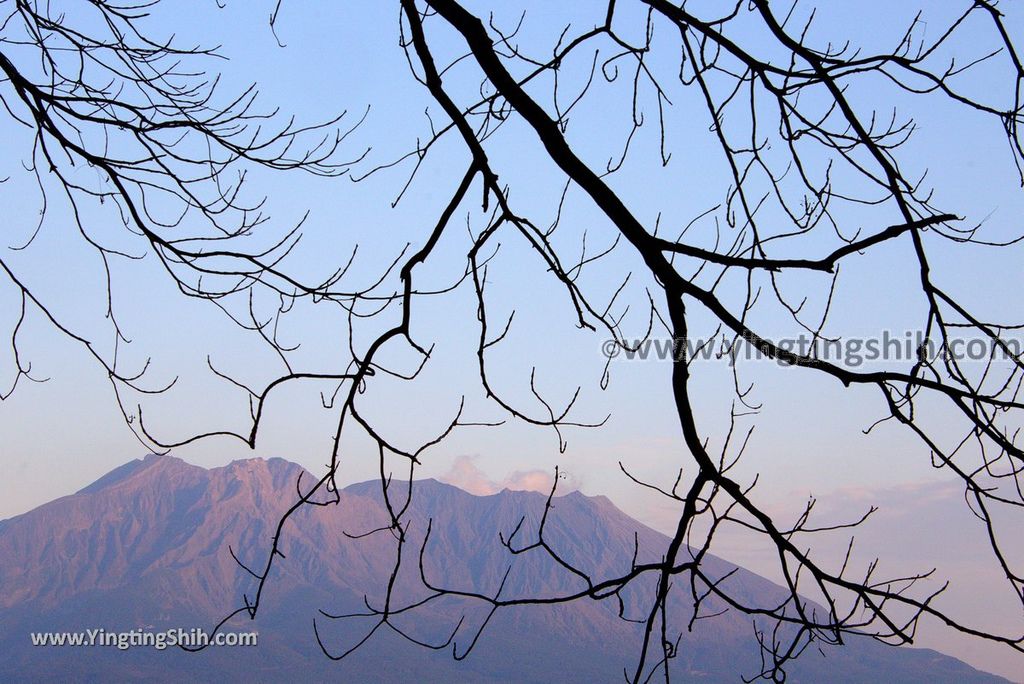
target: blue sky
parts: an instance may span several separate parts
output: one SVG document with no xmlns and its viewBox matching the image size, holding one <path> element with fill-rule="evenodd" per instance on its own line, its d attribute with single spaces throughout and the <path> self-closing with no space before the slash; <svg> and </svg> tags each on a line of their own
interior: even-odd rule
<svg viewBox="0 0 1024 684">
<path fill-rule="evenodd" d="M 427 457 L 418 475 L 456 479 L 471 466 L 477 482 L 536 482 L 521 475 L 562 467 L 586 494 L 605 494 L 629 513 L 664 530 L 672 523 L 663 506 L 623 477 L 615 464 L 621 459 L 639 476 L 670 483 L 682 459 L 665 363 L 613 363 L 610 387 L 600 390 L 602 336 L 573 328 L 568 302 L 528 249 L 510 234 L 491 273 L 490 314 L 497 322 L 515 307 L 517 324 L 493 357 L 494 378 L 518 401 L 529 402 L 529 368 L 555 403 L 565 403 L 578 385 L 583 389 L 577 415 L 583 421 L 612 417 L 601 430 L 569 430 L 564 455 L 552 431 L 517 424 L 460 431 Z M 188 17 L 171 1 L 158 18 L 163 29 L 174 26 L 184 42 L 219 44 L 230 61 L 214 63 L 229 90 L 257 81 L 263 103 L 310 124 L 348 111 L 346 122 L 358 119 L 369 105 L 366 123 L 347 140 L 341 156 L 354 157 L 371 147 L 364 171 L 406 151 L 429 132 L 425 109 L 439 122 L 442 115 L 410 74 L 397 40 L 398 6 L 388 2 L 285 4 L 277 27 L 281 48 L 265 23 L 272 3 L 188 4 Z M 811 492 L 853 508 L 867 498 L 903 502 L 891 518 L 898 527 L 915 501 L 929 518 L 948 511 L 916 493 L 950 486 L 915 440 L 893 426 L 861 434 L 884 410 L 875 391 L 842 388 L 836 381 L 762 363 L 744 370 L 764 408 L 741 473 L 760 473 L 760 500 L 777 511 L 790 510 Z M 0 483 L 0 517 L 14 515 L 85 484 L 143 451 L 124 424 L 103 374 L 82 351 L 31 312 L 18 344 L 46 384 L 24 384 L 0 409 L 1 450 L 10 476 Z M 206 303 L 183 301 L 152 259 L 115 265 L 115 305 L 133 343 L 123 352 L 127 361 L 152 357 L 153 384 L 181 377 L 173 392 L 146 402 L 147 424 L 169 439 L 195 431 L 245 425 L 245 400 L 206 370 L 206 357 L 257 386 L 281 372 L 273 356 Z M 352 282 L 366 282 L 408 242 L 419 244 L 465 169 L 468 157 L 453 137 L 431 153 L 419 177 L 396 207 L 390 205 L 405 181 L 408 165 L 360 181 L 254 171 L 250 191 L 267 197 L 273 232 L 311 211 L 304 240 L 288 266 L 311 277 L 329 272 L 360 244 Z M 1024 205 L 1012 161 L 998 125 L 931 97 L 924 105 L 867 86 L 850 95 L 881 110 L 908 107 L 920 125 L 905 154 L 911 168 L 927 169 L 941 206 L 976 220 L 987 218 L 992 237 L 1017 233 Z M 435 433 L 467 395 L 472 419 L 504 418 L 483 400 L 473 378 L 474 298 L 465 287 L 441 299 L 417 301 L 414 334 L 437 344 L 435 357 L 414 386 L 382 379 L 367 393 L 365 407 L 399 443 L 413 445 Z M 660 169 L 654 126 L 644 127 L 626 164 L 611 182 L 644 223 L 678 227 L 722 200 L 724 165 L 699 102 L 689 96 L 669 111 L 673 163 Z M 99 262 L 69 230 L 67 207 L 52 200 L 37 243 L 9 260 L 74 329 L 109 350 Z M 843 267 L 835 304 L 835 333 L 866 336 L 917 329 L 924 319 L 912 272 L 905 269 L 908 245 L 895 244 Z M 292 387 L 275 394 L 255 453 L 221 438 L 177 450 L 175 455 L 207 467 L 250 456 L 283 456 L 320 473 L 334 426 L 314 386 Z M 931 241 L 933 268 L 975 311 L 1020 314 L 1021 249 L 965 248 Z M 527 130 L 514 120 L 492 142 L 489 153 L 522 213 L 551 221 L 562 187 Z M 629 119 L 628 91 L 622 82 L 599 84 L 572 121 L 569 139 L 595 168 L 618 154 Z M 6 216 L 1 235 L 8 244 L 23 242 L 38 220 L 39 196 L 30 176 L 19 170 L 32 140 L 6 119 L 0 123 L 0 155 Z M 285 339 L 302 342 L 297 365 L 338 370 L 347 360 L 345 319 L 318 307 L 300 307 L 292 317 Z M 821 18 L 821 31 L 841 30 L 855 40 L 883 45 L 906 20 L 879 21 L 882 12 L 911 10 L 882 3 L 834 3 Z M 695 372 L 698 419 L 714 445 L 721 443 L 733 398 L 727 366 L 710 363 Z M 585 230 L 591 250 L 609 245 L 615 234 L 579 193 L 569 193 L 555 246 L 574 256 Z M 523 45 L 548 45 L 579 6 L 536 2 L 524 23 Z M 621 247 L 583 279 L 600 303 L 639 262 Z M 466 241 L 452 238 L 422 268 L 423 283 L 441 286 L 461 274 Z M 365 438 L 346 442 L 341 479 L 349 483 L 376 476 L 376 459 Z M 934 643 L 1007 674 L 1024 667 L 1019 658 L 955 643 L 936 633 Z M 897 564 L 928 560 L 882 528 L 869 542 Z M 109 207 L 88 207 L 85 221 L 125 245 Z M 851 208 L 843 215 L 855 229 L 887 226 L 882 212 Z M 5 332 L 14 324 L 16 294 L 0 284 L 0 325 Z M 768 334 L 789 335 L 793 326 L 769 309 L 758 322 Z M 478 84 L 472 72 L 455 69 L 448 82 L 467 97 Z M 829 281 L 792 283 L 816 292 L 809 306 L 820 306 Z M 627 336 L 643 334 L 647 315 L 635 314 L 624 326 Z M 642 311 L 644 281 L 637 277 L 625 294 Z M 985 564 L 952 564 L 951 574 L 968 579 Z M 754 570 L 770 572 L 736 545 L 731 553 Z M 954 497 L 948 497 L 957 530 L 970 530 Z M 974 88 L 1005 87 L 982 68 Z M 451 35 L 437 33 L 441 52 L 455 54 Z M 397 350 L 388 358 L 406 368 L 413 358 Z M 0 364 L 0 388 L 8 383 L 10 357 Z M 803 243 L 810 253 L 825 252 L 830 243 Z M 357 329 L 356 340 L 369 341 L 375 329 Z M 931 7 L 935 27 L 946 8 Z M 562 88 L 574 86 L 571 69 Z"/>
</svg>

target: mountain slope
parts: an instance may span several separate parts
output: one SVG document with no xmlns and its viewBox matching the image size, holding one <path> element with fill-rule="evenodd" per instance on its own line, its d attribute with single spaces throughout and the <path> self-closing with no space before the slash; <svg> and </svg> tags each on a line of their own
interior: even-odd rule
<svg viewBox="0 0 1024 684">
<path fill-rule="evenodd" d="M 382 629 L 353 656 L 335 664 L 323 655 L 313 635 L 313 619 L 329 650 L 339 654 L 362 637 L 373 622 L 327 620 L 318 610 L 336 614 L 365 610 L 364 600 L 378 606 L 395 560 L 395 542 L 388 532 L 362 536 L 388 521 L 378 481 L 343 489 L 339 506 L 304 508 L 286 528 L 282 550 L 256 622 L 236 617 L 229 629 L 260 632 L 258 648 L 210 648 L 194 655 L 177 650 L 31 647 L 30 632 L 210 627 L 240 603 L 255 581 L 232 560 L 229 547 L 252 568 L 262 568 L 278 516 L 294 499 L 301 467 L 280 459 L 239 461 L 209 471 L 166 456 L 152 456 L 121 466 L 79 492 L 0 523 L 0 679 L 6 681 L 105 681 L 137 677 L 162 681 L 279 681 L 283 678 L 355 681 L 591 682 L 618 681 L 635 658 L 640 628 L 617 618 L 615 601 L 499 610 L 468 658 L 455 662 L 451 648 L 428 652 Z M 513 556 L 499 543 L 498 532 L 508 535 L 526 515 L 517 543 L 531 542 L 546 498 L 537 493 L 507 491 L 481 498 L 436 481 L 418 481 L 410 511 L 412 525 L 395 592 L 399 604 L 420 597 L 418 555 L 428 520 L 432 520 L 430 540 L 423 554 L 423 570 L 432 583 L 494 595 L 508 571 L 502 596 L 564 594 L 584 585 L 538 551 Z M 567 558 L 599 579 L 627 572 L 636 540 L 641 560 L 654 557 L 666 544 L 665 537 L 625 516 L 605 499 L 574 493 L 554 500 L 546 535 Z M 944 655 L 922 649 L 895 649 L 868 641 L 821 653 L 809 651 L 789 672 L 789 681 L 1004 682 Z M 684 681 L 735 682 L 758 671 L 760 661 L 749 618 L 732 612 L 699 623 L 692 633 L 684 633 L 673 668 Z M 397 626 L 419 640 L 441 643 L 464 616 L 453 642 L 461 655 L 487 615 L 486 606 L 446 599 L 394 619 Z M 740 569 L 729 579 L 733 593 L 764 598 L 780 594 L 780 587 Z M 650 585 L 642 583 L 622 594 L 627 616 L 638 617 L 649 603 Z M 712 558 L 708 571 L 722 576 L 734 567 Z M 688 607 L 680 598 L 670 607 L 684 625 Z"/>
</svg>

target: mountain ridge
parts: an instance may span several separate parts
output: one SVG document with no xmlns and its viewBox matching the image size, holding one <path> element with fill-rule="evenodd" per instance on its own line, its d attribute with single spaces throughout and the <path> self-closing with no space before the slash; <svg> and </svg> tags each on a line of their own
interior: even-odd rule
<svg viewBox="0 0 1024 684">
<path fill-rule="evenodd" d="M 243 459 L 209 470 L 170 456 L 150 456 L 125 463 L 75 493 L 0 522 L 0 646 L 8 656 L 0 674 L 22 680 L 50 673 L 77 681 L 99 681 L 128 673 L 167 681 L 182 676 L 272 681 L 274 675 L 302 673 L 314 679 L 348 677 L 361 681 L 399 681 L 404 671 L 423 681 L 546 681 L 556 665 L 566 681 L 612 681 L 635 655 L 636 629 L 618 619 L 612 606 L 591 601 L 557 606 L 500 611 L 465 662 L 409 645 L 392 633 L 375 638 L 353 657 L 335 665 L 320 652 L 310 626 L 315 617 L 330 649 L 339 651 L 360 637 L 361 625 L 324 619 L 319 610 L 336 613 L 365 609 L 363 598 L 376 603 L 396 559 L 386 533 L 355 539 L 387 522 L 379 481 L 356 483 L 341 490 L 339 506 L 307 507 L 286 527 L 282 550 L 257 621 L 235 620 L 231 629 L 260 631 L 259 649 L 209 649 L 199 654 L 158 652 L 27 648 L 26 632 L 95 627 L 210 627 L 238 605 L 254 581 L 231 558 L 230 546 L 249 567 L 263 567 L 277 516 L 294 501 L 299 474 L 306 488 L 315 481 L 302 467 L 284 459 Z M 526 520 L 517 543 L 530 540 L 547 497 L 542 493 L 506 490 L 481 497 L 437 480 L 417 480 L 412 506 L 410 558 L 419 552 L 426 520 L 434 520 L 423 568 L 432 582 L 494 595 L 509 567 L 505 590 L 511 595 L 559 595 L 579 588 L 581 580 L 558 570 L 556 563 L 528 553 L 511 559 L 496 535 L 511 533 L 521 516 Z M 668 538 L 621 513 L 607 498 L 574 492 L 554 498 L 546 530 L 556 548 L 598 578 L 627 572 L 635 538 L 642 557 L 656 555 Z M 887 668 L 888 681 L 997 682 L 1007 681 L 972 669 L 954 658 L 923 649 L 895 649 L 867 642 L 795 664 L 789 681 L 815 681 L 818 675 L 846 668 L 851 682 L 872 669 Z M 703 629 L 685 637 L 673 670 L 703 681 L 735 681 L 758 666 L 757 650 L 747 616 L 727 616 L 701 622 Z M 463 614 L 467 618 L 453 642 L 463 650 L 486 615 L 485 607 L 443 601 L 437 611 L 396 620 L 419 639 L 441 642 Z M 759 596 L 780 588 L 741 568 L 733 590 Z M 417 596 L 415 562 L 404 563 L 397 594 L 405 601 Z M 623 595 L 627 610 L 643 608 L 646 588 L 641 584 Z M 735 566 L 709 558 L 709 571 L 723 575 Z M 395 498 L 406 488 L 395 481 Z M 686 610 L 680 600 L 672 610 Z"/>
</svg>

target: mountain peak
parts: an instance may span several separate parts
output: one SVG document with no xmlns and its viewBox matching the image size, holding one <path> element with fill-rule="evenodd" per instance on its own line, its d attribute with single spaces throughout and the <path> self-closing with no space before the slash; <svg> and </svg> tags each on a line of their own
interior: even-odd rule
<svg viewBox="0 0 1024 684">
<path fill-rule="evenodd" d="M 340 492 L 339 505 L 302 509 L 287 530 L 259 620 L 259 651 L 243 659 L 226 649 L 205 656 L 137 648 L 128 653 L 99 650 L 83 659 L 81 650 L 32 649 L 25 635 L 32 631 L 79 630 L 98 624 L 125 631 L 145 624 L 166 628 L 217 623 L 252 586 L 252 578 L 234 560 L 261 568 L 281 513 L 293 500 L 301 466 L 281 458 L 245 458 L 207 469 L 168 455 L 151 455 L 117 467 L 76 494 L 52 502 L 0 525 L 0 653 L 0 681 L 65 678 L 74 671 L 84 680 L 219 678 L 232 681 L 294 678 L 380 680 L 380 663 L 387 658 L 390 680 L 550 682 L 552 663 L 558 663 L 560 679 L 579 683 L 608 680 L 634 657 L 639 633 L 605 604 L 586 602 L 501 612 L 486 630 L 472 659 L 456 663 L 445 653 L 427 652 L 383 636 L 343 665 L 329 662 L 315 645 L 308 623 L 322 608 L 335 613 L 359 613 L 377 599 L 395 565 L 394 536 L 366 532 L 385 529 L 390 515 L 382 503 L 379 480 L 351 485 Z M 438 480 L 419 480 L 409 510 L 409 550 L 420 549 L 419 560 L 404 564 L 394 586 L 399 604 L 421 596 L 420 571 L 446 586 L 505 596 L 556 595 L 579 591 L 579 578 L 537 550 L 512 555 L 497 534 L 515 532 L 515 546 L 534 540 L 547 493 L 508 490 L 480 497 Z M 548 518 L 547 534 L 560 556 L 599 579 L 621 575 L 637 550 L 642 560 L 658 555 L 669 540 L 625 515 L 606 499 L 574 491 L 557 498 Z M 857 683 L 881 676 L 889 682 L 984 683 L 1000 682 L 936 652 L 862 642 L 828 652 L 828 662 L 816 650 L 797 662 L 795 680 Z M 724 610 L 683 641 L 676 667 L 685 680 L 732 681 L 757 669 L 759 657 L 746 616 Z M 406 613 L 403 624 L 428 641 L 466 619 L 460 640 L 489 619 L 473 602 Z M 782 588 L 710 556 L 706 568 L 714 576 L 729 575 L 733 590 L 745 596 L 775 596 Z M 331 646 L 357 637 L 347 623 L 320 623 Z M 621 593 L 628 616 L 647 610 L 642 587 Z M 672 605 L 685 623 L 688 603 L 680 599 Z M 394 480 L 394 497 L 403 498 L 408 483 Z M 307 492 L 315 479 L 310 475 L 301 485 Z"/>
<path fill-rule="evenodd" d="M 137 476 L 142 472 L 153 469 L 180 468 L 194 467 L 179 458 L 164 454 L 149 453 L 144 458 L 136 459 L 117 467 L 76 492 L 76 494 L 91 494 L 116 485 Z"/>
</svg>

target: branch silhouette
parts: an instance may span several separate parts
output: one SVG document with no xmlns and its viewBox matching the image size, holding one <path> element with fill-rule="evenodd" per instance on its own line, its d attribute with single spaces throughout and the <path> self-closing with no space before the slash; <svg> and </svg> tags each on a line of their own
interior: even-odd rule
<svg viewBox="0 0 1024 684">
<path fill-rule="evenodd" d="M 713 16 L 664 0 L 609 1 L 586 31 L 567 27 L 542 55 L 520 35 L 527 13 L 509 27 L 454 0 L 399 0 L 399 37 L 411 74 L 443 115 L 411 151 L 381 162 L 348 138 L 368 117 L 345 114 L 308 126 L 258 108 L 256 85 L 228 97 L 203 68 L 217 52 L 147 37 L 141 21 L 151 3 L 89 3 L 94 20 L 76 28 L 44 4 L 13 2 L 0 39 L 3 102 L 7 116 L 30 131 L 35 143 L 26 167 L 43 191 L 43 213 L 53 191 L 71 208 L 79 235 L 102 260 L 114 354 L 75 330 L 6 256 L 0 267 L 21 298 L 12 338 L 16 375 L 3 399 L 33 372 L 19 353 L 19 332 L 27 310 L 38 310 L 59 332 L 85 348 L 106 372 L 126 421 L 144 445 L 165 450 L 222 435 L 255 449 L 271 393 L 285 384 L 316 386 L 334 431 L 324 470 L 308 489 L 299 481 L 261 564 L 245 564 L 230 550 L 255 586 L 217 628 L 239 615 L 256 618 L 299 510 L 338 505 L 344 437 L 363 433 L 373 442 L 388 521 L 353 537 L 390 534 L 396 551 L 382 600 L 347 615 L 321 611 L 312 629 L 325 655 L 341 661 L 384 631 L 463 660 L 483 636 L 493 614 L 512 606 L 612 601 L 618 616 L 641 627 L 636 660 L 623 674 L 628 682 L 668 681 L 682 632 L 729 609 L 751 616 L 763 666 L 753 677 L 783 682 L 787 664 L 810 647 L 865 636 L 894 645 L 912 643 L 922 617 L 1024 654 L 1024 636 L 997 633 L 937 607 L 938 590 L 920 589 L 931 573 L 880 578 L 877 563 L 855 569 L 849 550 L 839 566 L 812 557 L 806 540 L 814 534 L 855 531 L 876 509 L 844 524 L 813 521 L 813 498 L 791 523 L 770 514 L 755 484 L 734 469 L 749 446 L 757 413 L 739 363 L 732 366 L 735 400 L 721 453 L 713 453 L 692 381 L 695 361 L 676 347 L 666 371 L 680 432 L 678 478 L 671 485 L 643 480 L 619 464 L 625 478 L 680 506 L 671 540 L 647 562 L 637 548 L 624 573 L 601 576 L 568 560 L 550 529 L 560 470 L 536 525 L 498 531 L 511 563 L 495 592 L 455 586 L 429 572 L 432 524 L 413 536 L 416 467 L 455 432 L 513 422 L 550 430 L 562 453 L 573 430 L 602 428 L 609 418 L 578 415 L 582 384 L 561 398 L 541 392 L 542 377 L 533 363 L 526 395 L 505 390 L 494 372 L 516 316 L 497 314 L 487 286 L 503 240 L 518 240 L 551 278 L 572 312 L 571 326 L 631 351 L 626 315 L 640 304 L 648 338 L 661 328 L 679 345 L 699 336 L 709 318 L 728 355 L 747 344 L 786 366 L 785 373 L 833 378 L 850 391 L 861 386 L 876 391 L 880 422 L 897 422 L 919 439 L 934 465 L 956 478 L 1007 583 L 1024 607 L 1024 575 L 1008 550 L 1017 540 L 995 520 L 1022 516 L 1024 457 L 1019 442 L 1024 362 L 1009 343 L 1021 323 L 986 320 L 945 282 L 933 256 L 940 246 L 1010 248 L 1024 236 L 991 237 L 959 207 L 948 206 L 912 167 L 913 118 L 865 104 L 856 89 L 883 82 L 913 108 L 938 99 L 993 123 L 1021 177 L 1024 70 L 1000 4 L 974 0 L 942 27 L 923 32 L 916 17 L 890 51 L 874 53 L 840 40 L 822 43 L 812 9 L 761 0 L 738 1 Z M 209 302 L 276 355 L 280 371 L 259 386 L 228 373 L 208 357 L 209 372 L 245 397 L 250 409 L 246 426 L 168 438 L 123 397 L 166 392 L 172 384 L 145 385 L 146 369 L 119 368 L 117 348 L 130 343 L 116 315 L 110 261 L 143 257 L 122 244 L 145 247 L 184 296 Z M 396 205 L 416 182 L 441 189 L 421 208 L 418 241 L 382 258 L 353 253 L 326 278 L 309 280 L 290 259 L 307 222 L 276 229 L 244 189 L 245 169 L 256 167 L 362 181 L 400 172 Z M 827 319 L 844 313 L 833 297 L 844 264 L 898 247 L 925 308 L 924 337 L 941 351 L 898 369 L 861 370 L 789 348 L 766 330 L 759 312 L 773 306 L 815 342 L 827 341 Z M 501 418 L 468 419 L 466 401 L 442 417 L 436 436 L 410 448 L 364 411 L 361 396 L 384 375 L 414 388 L 435 349 L 413 324 L 419 302 L 470 289 L 476 306 L 465 337 L 474 340 L 477 389 Z M 722 202 L 698 214 L 674 237 L 662 235 L 660 197 L 641 203 L 618 183 L 646 156 L 662 167 L 680 163 L 674 132 L 687 122 L 714 147 L 726 170 Z M 770 546 L 787 596 L 782 602 L 752 603 L 705 562 L 725 527 L 753 532 Z M 329 370 L 293 367 L 294 350 L 279 334 L 297 301 L 342 313 L 348 327 L 348 348 Z M 553 221 L 541 217 L 507 184 L 496 140 L 513 128 L 523 154 L 554 171 L 559 198 Z M 464 615 L 434 641 L 412 636 L 395 621 L 451 598 L 486 607 L 486 617 L 473 628 Z M 506 583 L 516 558 L 533 554 L 551 559 L 579 590 L 517 596 Z M 587 107 L 601 107 L 601 89 L 628 104 L 628 123 L 617 131 L 610 115 L 597 118 L 616 155 L 598 161 L 576 128 Z M 455 234 L 470 238 L 444 288 L 423 288 L 417 277 Z M 569 205 L 591 208 L 605 225 L 606 246 L 595 249 L 585 230 L 571 250 L 562 239 Z M 965 332 L 986 340 L 1003 355 L 970 369 L 948 352 Z M 122 235 L 100 239 L 78 210 L 83 203 L 115 203 Z M 425 180 L 420 172 L 442 142 L 459 150 L 466 160 L 449 178 Z M 332 644 L 320 628 L 324 621 L 369 619 L 371 624 L 353 644 Z M 640 586 L 651 590 L 643 615 L 628 615 L 622 595 Z M 398 345 L 417 357 L 413 371 L 390 367 L 386 350 Z M 600 264 L 613 271 L 611 297 L 583 276 Z M 981 69 L 995 70 L 1000 86 L 976 94 L 969 77 Z M 276 1 L 270 27 L 282 47 L 289 7 Z M 411 601 L 402 588 L 412 552 L 421 595 Z M 377 275 L 361 283 L 350 268 L 371 258 Z M 928 421 L 955 416 L 957 439 Z M 71 171 L 83 164 L 101 178 L 89 186 Z M 693 611 L 677 616 L 670 598 L 680 595 Z M 36 61 L 20 60 L 14 46 L 30 46 Z M 246 248 L 255 233 L 272 238 L 259 249 Z M 397 458 L 406 480 L 393 482 L 389 468 Z M 29 238 L 12 249 L 31 250 L 43 219 Z M 813 297 L 825 302 L 817 317 L 805 305 Z M 275 302 L 272 313 L 260 315 L 266 297 Z M 713 227 L 712 240 L 692 235 Z"/>
</svg>

